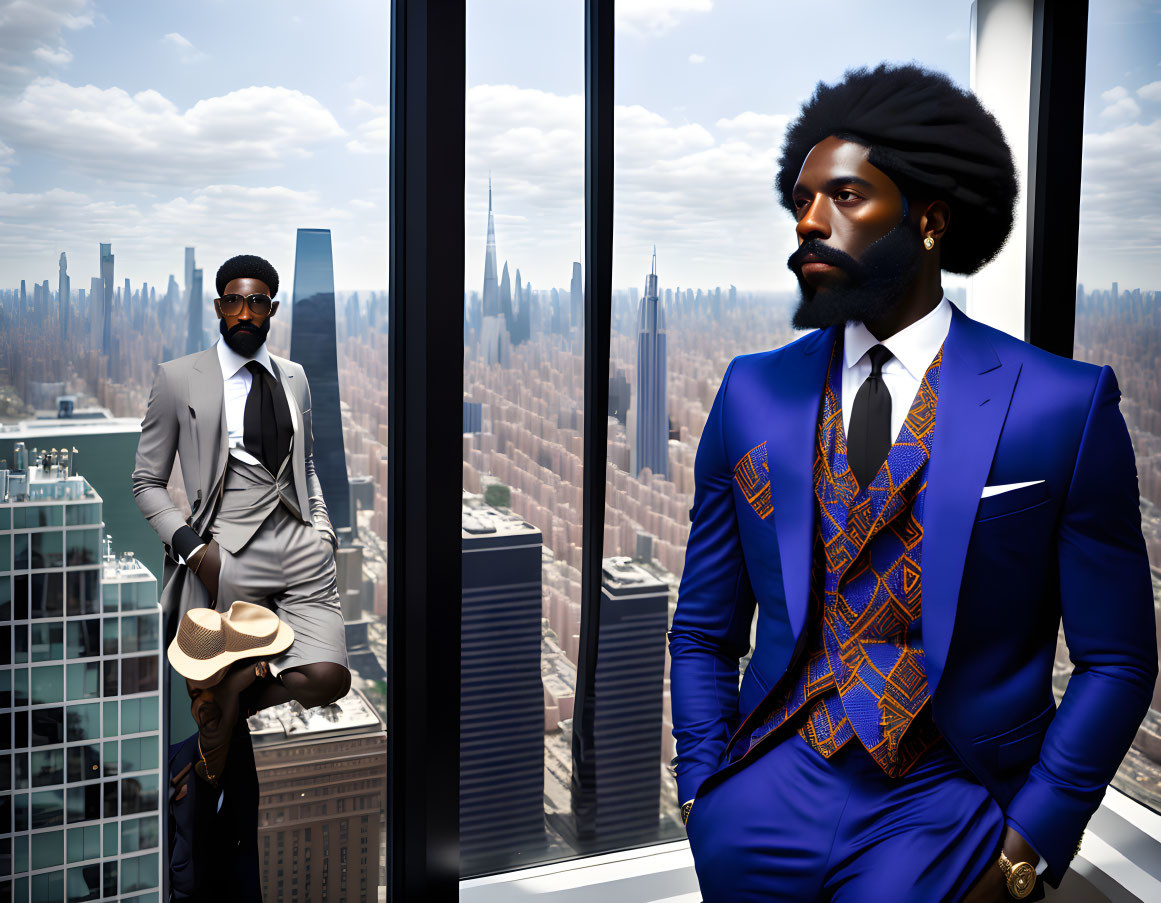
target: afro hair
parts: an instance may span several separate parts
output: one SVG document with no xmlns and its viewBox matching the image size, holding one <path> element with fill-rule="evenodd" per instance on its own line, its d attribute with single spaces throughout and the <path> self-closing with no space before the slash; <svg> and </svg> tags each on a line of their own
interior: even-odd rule
<svg viewBox="0 0 1161 903">
<path fill-rule="evenodd" d="M 221 265 L 216 275 L 216 286 L 219 297 L 223 294 L 228 283 L 235 279 L 244 278 L 251 278 L 260 280 L 269 287 L 271 299 L 277 294 L 279 279 L 275 269 L 267 260 L 255 255 L 239 255 L 231 258 Z"/>
<path fill-rule="evenodd" d="M 807 154 L 821 140 L 833 136 L 868 146 L 868 161 L 891 177 L 908 199 L 945 200 L 951 209 L 951 221 L 941 248 L 941 267 L 950 272 L 968 274 L 976 272 L 999 253 L 1011 230 L 1018 190 L 1012 155 L 998 123 L 971 92 L 960 89 L 944 74 L 915 65 L 880 65 L 871 71 L 865 68 L 846 71 L 841 82 L 830 86 L 820 82 L 798 117 L 788 128 L 781 151 L 776 186 L 782 205 L 794 213 L 792 190 Z"/>
</svg>

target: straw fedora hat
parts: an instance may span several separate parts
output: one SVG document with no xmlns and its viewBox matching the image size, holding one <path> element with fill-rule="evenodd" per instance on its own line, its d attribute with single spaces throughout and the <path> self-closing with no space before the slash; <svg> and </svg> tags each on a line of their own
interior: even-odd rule
<svg viewBox="0 0 1161 903">
<path fill-rule="evenodd" d="M 179 674 L 193 681 L 201 681 L 223 670 L 238 660 L 258 656 L 275 655 L 286 650 L 294 639 L 293 629 L 272 611 L 261 605 L 236 600 L 225 614 L 209 608 L 195 608 L 187 611 L 179 624 L 177 632 L 167 651 L 169 662 Z"/>
</svg>

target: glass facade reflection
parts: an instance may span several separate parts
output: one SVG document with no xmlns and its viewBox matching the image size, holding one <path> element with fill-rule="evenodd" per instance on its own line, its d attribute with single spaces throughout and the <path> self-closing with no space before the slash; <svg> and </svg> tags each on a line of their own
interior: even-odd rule
<svg viewBox="0 0 1161 903">
<path fill-rule="evenodd" d="M 130 554 L 119 558 L 101 551 L 102 500 L 85 478 L 34 464 L 19 473 L 0 468 L 0 481 L 8 490 L 0 499 L 0 547 L 14 543 L 27 553 L 0 562 L 3 602 L 0 607 L 0 786 L 0 854 L 10 867 L 4 897 L 19 902 L 130 898 L 124 893 L 159 892 L 161 697 L 158 685 L 160 613 L 155 577 Z M 133 837 L 127 845 L 119 841 L 126 830 Z M 36 601 L 38 591 L 57 602 Z M 30 459 L 43 462 L 42 454 L 34 449 Z M 68 586 L 67 593 L 44 588 Z"/>
</svg>

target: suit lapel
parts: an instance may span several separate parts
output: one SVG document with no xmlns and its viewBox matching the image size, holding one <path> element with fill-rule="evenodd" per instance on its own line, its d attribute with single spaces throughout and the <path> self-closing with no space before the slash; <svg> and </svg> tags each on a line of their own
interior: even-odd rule
<svg viewBox="0 0 1161 903">
<path fill-rule="evenodd" d="M 227 432 L 224 402 L 223 379 L 216 344 L 197 355 L 190 372 L 188 392 L 189 406 L 193 415 L 201 471 L 199 483 L 208 498 L 224 467 L 227 448 L 226 438 Z"/>
<path fill-rule="evenodd" d="M 292 473 L 298 498 L 300 511 L 304 517 L 308 517 L 310 511 L 305 472 L 305 439 L 303 431 L 303 408 L 297 393 L 304 391 L 287 360 L 270 355 L 280 382 L 286 395 L 291 414 L 294 433 L 291 451 L 291 459 Z"/>
<path fill-rule="evenodd" d="M 817 331 L 788 347 L 776 359 L 780 362 L 770 384 L 773 388 L 770 421 L 774 426 L 766 444 L 776 533 L 782 569 L 784 592 L 790 625 L 796 642 L 802 633 L 809 605 L 809 585 L 815 514 L 813 483 L 814 447 L 820 400 L 823 391 L 830 351 L 839 333 L 838 326 Z"/>
<path fill-rule="evenodd" d="M 953 307 L 953 317 L 944 347 L 931 458 L 928 466 L 925 504 L 922 573 L 922 627 L 926 658 L 928 687 L 932 697 L 944 670 L 951 640 L 966 554 L 979 502 L 1021 368 L 1019 363 L 1004 363 L 997 354 L 985 327 Z"/>
</svg>

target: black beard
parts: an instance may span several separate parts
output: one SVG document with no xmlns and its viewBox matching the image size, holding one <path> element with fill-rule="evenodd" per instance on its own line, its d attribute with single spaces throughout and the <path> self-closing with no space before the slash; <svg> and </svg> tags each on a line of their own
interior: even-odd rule
<svg viewBox="0 0 1161 903">
<path fill-rule="evenodd" d="M 894 311 L 920 267 L 922 245 L 917 227 L 909 221 L 903 220 L 869 247 L 858 260 L 814 238 L 806 240 L 788 260 L 788 267 L 796 274 L 801 292 L 801 299 L 793 315 L 792 324 L 795 329 L 824 328 L 853 321 L 865 323 L 879 321 Z M 848 278 L 846 284 L 819 291 L 804 280 L 801 270 L 802 258 L 809 254 L 845 271 Z"/>
<path fill-rule="evenodd" d="M 225 319 L 221 318 L 219 322 L 219 330 L 228 347 L 243 357 L 251 358 L 261 345 L 265 342 L 270 326 L 269 318 L 265 319 L 260 327 L 255 327 L 252 323 L 245 321 L 239 321 L 233 328 L 227 329 Z"/>
</svg>

